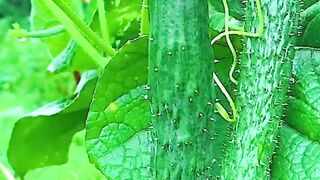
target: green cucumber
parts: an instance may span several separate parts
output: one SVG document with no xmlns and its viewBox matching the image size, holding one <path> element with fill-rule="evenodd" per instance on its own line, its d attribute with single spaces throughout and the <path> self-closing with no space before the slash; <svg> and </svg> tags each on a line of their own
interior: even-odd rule
<svg viewBox="0 0 320 180">
<path fill-rule="evenodd" d="M 215 122 L 213 107 L 215 95 L 211 77 L 213 58 L 213 54 L 210 42 L 208 28 L 208 13 L 207 0 L 191 0 L 187 1 L 183 0 L 152 0 L 150 3 L 150 25 L 151 31 L 149 43 L 149 65 L 148 84 L 150 87 L 149 95 L 151 106 L 153 119 L 152 138 L 154 143 L 151 168 L 153 175 L 156 179 L 188 179 L 207 178 L 211 179 L 217 159 L 215 155 L 215 139 L 218 131 Z"/>
<path fill-rule="evenodd" d="M 291 74 L 292 64 L 292 60 L 294 56 L 294 44 L 296 40 L 297 29 L 300 4 L 298 0 L 283 0 L 279 1 L 269 0 L 262 0 L 261 3 L 265 27 L 261 38 L 248 38 L 244 47 L 243 54 L 241 57 L 241 70 L 238 87 L 237 108 L 238 106 L 239 117 L 238 121 L 234 127 L 234 132 L 226 153 L 226 158 L 222 165 L 222 179 L 267 179 L 269 175 L 269 164 L 276 145 L 276 139 L 282 115 L 284 104 Z M 248 0 L 246 11 L 245 30 L 248 32 L 256 32 L 259 26 L 259 20 L 255 2 L 257 0 Z"/>
</svg>

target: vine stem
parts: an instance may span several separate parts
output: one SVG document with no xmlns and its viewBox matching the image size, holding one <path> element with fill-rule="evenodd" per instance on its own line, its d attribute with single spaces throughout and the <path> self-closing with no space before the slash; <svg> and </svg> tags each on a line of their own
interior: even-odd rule
<svg viewBox="0 0 320 180">
<path fill-rule="evenodd" d="M 225 32 L 222 33 L 215 37 L 211 42 L 212 45 L 224 36 L 226 36 L 226 40 L 229 48 L 232 54 L 233 58 L 233 62 L 231 68 L 229 72 L 229 77 L 231 81 L 235 84 L 237 84 L 237 80 L 233 77 L 233 74 L 235 70 L 237 61 L 237 57 L 236 52 L 233 46 L 229 35 L 236 34 L 234 35 L 239 35 L 251 37 L 260 37 L 263 35 L 264 29 L 264 22 L 261 4 L 260 0 L 255 0 L 257 8 L 257 10 L 259 21 L 258 32 L 256 33 L 240 31 L 229 31 L 229 25 L 228 27 L 229 19 L 229 10 L 228 5 L 226 0 L 223 0 L 223 4 L 225 12 Z"/>
<path fill-rule="evenodd" d="M 110 45 L 105 43 L 103 39 L 101 38 L 93 31 L 91 29 L 84 21 L 79 18 L 69 6 L 62 0 L 51 0 L 72 20 L 72 21 L 83 33 L 86 36 L 100 47 L 101 47 L 104 52 L 110 56 L 114 56 L 116 53 L 116 52 Z"/>
<path fill-rule="evenodd" d="M 106 17 L 105 9 L 105 5 L 104 0 L 97 0 L 98 11 L 100 24 L 101 32 L 103 39 L 105 43 L 105 44 L 109 45 L 110 43 L 109 39 L 109 35 Z"/>
<path fill-rule="evenodd" d="M 63 10 L 58 7 L 53 1 L 49 0 L 42 0 L 42 3 L 46 5 L 56 17 L 64 26 L 68 32 L 72 35 L 79 44 L 88 54 L 94 61 L 102 67 L 103 67 L 109 62 L 102 56 L 101 56 L 97 49 L 92 46 L 88 41 L 81 33 L 75 25 L 73 21 L 65 14 Z"/>
<path fill-rule="evenodd" d="M 34 31 L 28 32 L 27 30 L 23 29 L 20 28 L 19 24 L 15 23 L 11 26 L 13 26 L 13 29 L 10 29 L 9 32 L 13 35 L 18 38 L 42 38 L 55 35 L 61 33 L 65 31 L 65 29 L 63 25 L 60 25 L 56 26 L 43 30 Z"/>
<path fill-rule="evenodd" d="M 6 178 L 8 180 L 15 180 L 14 176 L 12 174 L 8 168 L 6 168 L 0 161 L 0 170 Z"/>
<path fill-rule="evenodd" d="M 256 33 L 240 31 L 229 31 L 229 10 L 227 0 L 223 0 L 223 4 L 225 13 L 225 32 L 222 33 L 215 37 L 211 42 L 212 45 L 217 41 L 224 36 L 226 36 L 226 41 L 229 48 L 232 54 L 233 58 L 233 62 L 231 68 L 229 72 L 229 77 L 231 81 L 235 84 L 237 84 L 237 80 L 233 77 L 233 74 L 235 70 L 237 62 L 237 55 L 232 43 L 229 35 L 233 34 L 246 36 L 253 37 L 260 37 L 263 35 L 264 27 L 264 23 L 262 9 L 260 0 L 256 0 L 257 11 L 259 20 L 258 32 Z M 232 109 L 234 117 L 230 118 L 227 112 L 223 106 L 219 103 L 215 103 L 215 107 L 221 116 L 226 120 L 230 122 L 235 122 L 237 117 L 237 111 L 234 103 L 228 92 L 226 90 L 214 72 L 213 74 L 213 78 L 214 80 L 217 84 L 222 92 L 226 97 Z"/>
<path fill-rule="evenodd" d="M 231 70 L 229 72 L 229 77 L 231 81 L 235 84 L 237 84 L 237 80 L 234 79 L 233 74 L 234 71 L 236 67 L 236 63 L 237 61 L 236 52 L 230 39 L 230 38 L 229 34 L 226 34 L 226 41 L 233 56 L 233 63 L 231 67 Z M 225 33 L 228 33 L 229 29 L 229 12 L 228 5 L 226 0 L 223 0 L 223 2 L 225 13 Z"/>
<path fill-rule="evenodd" d="M 220 103 L 215 103 L 215 107 L 221 116 L 227 121 L 232 123 L 236 121 L 237 119 L 237 110 L 235 105 L 231 97 L 221 82 L 218 77 L 214 72 L 213 75 L 213 79 L 217 84 L 221 91 L 226 97 L 228 101 L 233 112 L 233 118 L 230 118 L 230 117 L 225 109 Z"/>
<path fill-rule="evenodd" d="M 143 0 L 142 4 L 141 15 L 140 33 L 140 35 L 144 35 L 148 34 L 149 30 L 149 19 L 148 10 L 149 12 L 148 0 Z"/>
</svg>

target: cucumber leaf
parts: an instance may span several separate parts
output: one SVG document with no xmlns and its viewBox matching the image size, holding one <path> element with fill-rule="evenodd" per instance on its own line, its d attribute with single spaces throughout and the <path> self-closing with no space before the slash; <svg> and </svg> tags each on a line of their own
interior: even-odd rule
<svg viewBox="0 0 320 180">
<path fill-rule="evenodd" d="M 319 38 L 318 33 L 320 26 L 320 13 L 318 13 L 313 19 L 308 22 L 304 30 L 303 35 L 299 42 L 298 41 L 298 45 L 303 46 L 313 47 L 316 48 L 320 48 L 320 36 Z M 319 4 L 320 6 L 320 3 Z"/>
<path fill-rule="evenodd" d="M 90 159 L 101 172 L 111 179 L 148 179 L 152 176 L 150 174 L 151 142 L 151 135 L 148 129 L 151 122 L 151 115 L 148 100 L 143 98 L 147 92 L 143 87 L 139 87 L 132 90 L 111 103 L 109 105 L 94 121 L 95 126 L 87 129 L 87 134 L 94 130 L 97 136 L 85 139 Z"/>
<path fill-rule="evenodd" d="M 68 158 L 68 162 L 62 165 L 50 166 L 34 169 L 30 171 L 26 174 L 25 179 L 36 180 L 64 180 L 68 179 L 79 180 L 106 180 L 106 177 L 90 163 L 87 154 L 85 146 L 85 130 L 81 130 L 83 131 L 78 132 L 73 136 L 72 141 L 69 148 Z"/>
<path fill-rule="evenodd" d="M 107 176 L 122 178 L 126 177 L 132 173 L 136 176 L 140 173 L 146 173 L 143 169 L 145 161 L 127 161 L 124 166 L 120 166 L 126 158 L 127 153 L 132 153 L 133 158 L 143 157 L 147 153 L 136 154 L 141 150 L 140 147 L 132 148 L 138 144 L 141 138 L 141 149 L 146 142 L 147 144 L 146 133 L 138 133 L 147 127 L 147 123 L 149 119 L 145 118 L 149 112 L 148 109 L 144 110 L 147 106 L 139 100 L 140 96 L 134 92 L 129 95 L 121 96 L 138 86 L 145 84 L 147 80 L 147 46 L 147 37 L 143 37 L 135 40 L 130 41 L 121 48 L 106 67 L 103 75 L 98 81 L 94 97 L 87 120 L 86 133 L 86 145 L 90 161 L 103 173 Z M 131 167 L 141 167 L 141 171 L 138 169 L 131 171 Z M 135 101 L 131 102 L 132 97 Z M 143 152 L 148 151 L 146 148 Z M 125 151 L 127 147 L 129 150 Z M 117 100 L 120 96 L 121 98 Z"/>
<path fill-rule="evenodd" d="M 305 48 L 297 50 L 294 62 L 294 77 L 296 82 L 291 86 L 292 90 L 291 96 L 288 101 L 288 115 L 286 119 L 287 123 L 311 139 L 320 142 L 320 135 L 319 131 L 320 127 L 320 76 L 317 72 L 317 68 L 320 67 L 320 51 Z"/>
<path fill-rule="evenodd" d="M 304 9 L 301 13 L 301 19 L 300 26 L 301 24 L 300 34 L 302 34 L 297 43 L 298 46 L 320 48 L 320 38 L 316 35 L 318 34 L 318 30 L 320 27 L 319 23 L 320 21 L 320 1 L 316 0 L 312 0 L 308 1 L 305 1 L 303 8 Z"/>
<path fill-rule="evenodd" d="M 8 154 L 8 158 L 10 163 L 16 172 L 16 173 L 23 177 L 29 170 L 41 167 L 66 163 L 68 159 L 68 151 L 69 145 L 74 134 L 85 127 L 85 121 L 88 112 L 91 99 L 97 79 L 95 73 L 89 72 L 83 74 L 82 79 L 79 83 L 74 95 L 68 98 L 50 103 L 34 111 L 29 115 L 18 120 L 15 125 L 12 134 L 9 145 Z"/>
<path fill-rule="evenodd" d="M 280 131 L 280 143 L 275 155 L 273 158 L 273 163 L 271 167 L 272 171 L 271 173 L 272 179 L 320 179 L 320 144 L 316 142 L 310 140 L 304 136 L 300 133 L 288 126 L 283 126 Z"/>
</svg>

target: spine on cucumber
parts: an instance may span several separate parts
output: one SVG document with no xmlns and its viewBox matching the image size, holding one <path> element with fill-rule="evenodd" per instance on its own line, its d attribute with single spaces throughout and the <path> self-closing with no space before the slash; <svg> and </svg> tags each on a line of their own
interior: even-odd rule
<svg viewBox="0 0 320 180">
<path fill-rule="evenodd" d="M 153 122 L 152 134 L 154 145 L 152 160 L 152 166 L 153 176 L 157 179 L 195 179 L 205 177 L 210 178 L 212 175 L 212 166 L 215 162 L 214 153 L 214 141 L 216 134 L 214 131 L 214 122 L 213 113 L 214 95 L 211 77 L 213 54 L 210 44 L 208 28 L 208 13 L 207 0 L 150 0 L 150 23 L 151 31 L 149 43 L 149 65 L 148 84 L 150 87 L 150 99 L 153 118 Z"/>
<path fill-rule="evenodd" d="M 265 25 L 263 35 L 259 38 L 247 38 L 240 64 L 241 71 L 239 81 L 237 103 L 239 118 L 234 128 L 234 132 L 226 153 L 227 157 L 222 164 L 222 179 L 267 179 L 269 175 L 269 166 L 273 152 L 275 148 L 280 124 L 288 87 L 291 74 L 292 62 L 294 55 L 294 47 L 297 31 L 299 10 L 300 4 L 298 0 L 261 0 L 263 18 Z M 256 6 L 257 0 L 248 0 L 247 2 L 245 27 L 246 31 L 253 32 L 257 31 L 259 22 Z"/>
</svg>

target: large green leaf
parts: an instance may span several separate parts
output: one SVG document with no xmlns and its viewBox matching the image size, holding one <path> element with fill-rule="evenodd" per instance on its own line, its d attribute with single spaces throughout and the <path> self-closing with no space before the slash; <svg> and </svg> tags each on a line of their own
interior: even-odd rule
<svg viewBox="0 0 320 180">
<path fill-rule="evenodd" d="M 28 170 L 51 165 L 62 164 L 68 161 L 68 151 L 69 145 L 74 134 L 84 128 L 89 106 L 97 78 L 95 73 L 89 72 L 83 74 L 82 78 L 76 90 L 74 95 L 66 99 L 50 103 L 34 111 L 28 116 L 24 117 L 17 121 L 14 127 L 11 138 L 8 151 L 8 158 L 10 163 L 14 169 L 20 176 L 24 176 Z"/>
<path fill-rule="evenodd" d="M 143 85 L 147 80 L 147 51 L 148 47 L 147 42 L 147 37 L 144 37 L 130 41 L 120 49 L 116 55 L 112 58 L 110 62 L 106 67 L 102 76 L 98 81 L 94 97 L 93 102 L 90 108 L 90 111 L 87 123 L 87 127 L 96 126 L 92 124 L 91 117 L 94 118 L 98 112 L 99 113 L 105 109 L 108 105 L 119 97 L 126 93 L 130 90 L 140 85 Z M 88 133 L 86 137 L 91 138 L 91 133 Z"/>
<path fill-rule="evenodd" d="M 69 148 L 68 158 L 68 162 L 62 165 L 48 166 L 31 170 L 26 174 L 25 179 L 28 180 L 86 180 L 104 180 L 107 178 L 90 163 L 88 158 L 85 146 L 85 131 L 83 130 L 78 132 L 73 136 L 72 141 Z"/>
<path fill-rule="evenodd" d="M 94 134 L 96 135 L 86 139 L 88 152 L 90 159 L 101 172 L 112 179 L 149 179 L 150 177 L 151 140 L 151 135 L 148 129 L 151 122 L 151 115 L 148 101 L 145 97 L 146 91 L 143 87 L 138 87 L 110 104 L 104 111 L 99 114 L 96 119 L 89 119 L 94 122 L 95 126 L 87 129 L 87 134 Z"/>
<path fill-rule="evenodd" d="M 273 179 L 290 179 L 294 180 L 303 179 L 320 179 L 320 144 L 316 142 L 310 140 L 295 130 L 288 126 L 283 126 L 280 131 L 280 143 L 277 149 L 276 154 L 273 158 L 272 170 L 271 174 Z"/>
<path fill-rule="evenodd" d="M 143 111 L 143 107 L 140 112 L 134 112 L 142 115 L 134 115 L 132 118 L 128 112 L 132 109 L 136 110 L 135 103 L 138 107 L 142 104 L 134 102 L 130 103 L 131 96 L 136 98 L 135 94 L 127 96 L 125 96 L 117 102 L 113 102 L 121 96 L 127 93 L 132 89 L 138 86 L 145 84 L 147 80 L 147 37 L 143 37 L 129 42 L 121 48 L 117 54 L 113 57 L 111 61 L 106 67 L 103 75 L 98 81 L 94 97 L 87 120 L 87 126 L 86 143 L 90 161 L 107 176 L 114 177 L 119 177 L 119 173 L 126 168 L 130 168 L 130 163 L 123 167 L 119 166 L 125 156 L 122 152 L 124 151 L 123 146 L 118 145 L 126 142 L 126 138 L 130 138 L 139 128 L 146 127 L 143 122 L 149 120 L 143 118 L 148 111 Z M 105 134 L 111 135 L 113 134 L 114 139 L 111 138 Z M 129 124 L 126 126 L 122 123 L 127 122 L 127 118 Z M 118 168 L 113 167 L 118 162 Z M 119 108 L 119 111 L 113 112 L 114 110 Z M 119 131 L 114 131 L 119 127 Z M 131 127 L 137 127 L 132 130 Z M 109 168 L 115 168 L 113 171 Z M 107 153 L 108 149 L 111 152 Z M 119 157 L 115 156 L 117 153 Z M 140 120 L 141 124 L 137 121 Z M 134 140 L 132 143 L 136 143 Z"/>
<path fill-rule="evenodd" d="M 1 99 L 0 108 L 0 162 L 11 170 L 7 157 L 7 150 L 9 143 L 12 130 L 17 119 L 21 118 L 26 113 L 48 102 L 67 96 L 68 94 L 72 94 L 74 87 L 74 79 L 71 73 L 66 73 L 55 76 L 51 76 L 45 73 L 45 68 L 49 62 L 48 54 L 44 51 L 39 51 L 39 49 L 45 49 L 44 45 L 38 41 L 29 40 L 23 41 L 18 41 L 13 37 L 0 31 L 1 36 L 5 37 L 0 42 L 1 51 L 0 56 L 0 101 Z"/>
<path fill-rule="evenodd" d="M 320 65 L 320 51 L 305 48 L 303 49 L 298 49 L 296 53 L 294 64 L 294 76 L 296 82 L 292 86 L 292 91 L 291 96 L 288 101 L 288 116 L 285 121 L 303 134 L 307 136 L 312 139 L 320 142 L 320 135 L 319 131 L 320 127 L 320 74 L 316 72 Z"/>
</svg>

